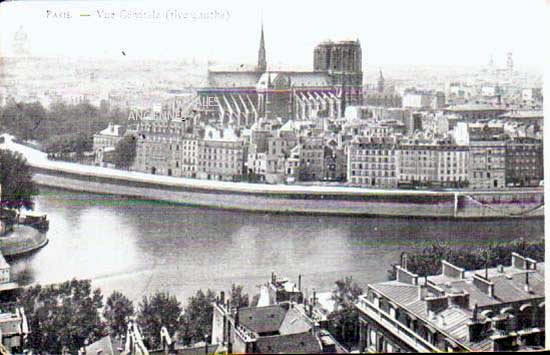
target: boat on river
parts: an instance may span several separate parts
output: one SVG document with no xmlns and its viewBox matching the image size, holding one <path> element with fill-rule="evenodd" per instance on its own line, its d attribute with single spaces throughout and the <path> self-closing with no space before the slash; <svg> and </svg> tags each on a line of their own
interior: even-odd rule
<svg viewBox="0 0 550 355">
<path fill-rule="evenodd" d="M 46 214 L 34 212 L 26 212 L 28 213 L 18 215 L 18 223 L 24 225 L 32 227 L 42 232 L 48 231 L 49 227 L 49 221 Z"/>
</svg>

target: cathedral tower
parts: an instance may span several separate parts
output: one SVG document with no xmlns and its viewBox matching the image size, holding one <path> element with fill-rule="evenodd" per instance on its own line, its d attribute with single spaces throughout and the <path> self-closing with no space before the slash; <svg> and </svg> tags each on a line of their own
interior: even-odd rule
<svg viewBox="0 0 550 355">
<path fill-rule="evenodd" d="M 377 90 L 379 93 L 383 93 L 385 88 L 385 82 L 381 69 L 379 71 L 379 78 L 377 84 Z"/>
</svg>

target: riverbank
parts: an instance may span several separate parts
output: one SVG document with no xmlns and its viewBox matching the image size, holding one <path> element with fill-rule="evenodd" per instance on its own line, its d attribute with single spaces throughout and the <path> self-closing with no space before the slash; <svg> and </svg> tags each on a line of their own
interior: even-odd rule
<svg viewBox="0 0 550 355">
<path fill-rule="evenodd" d="M 34 180 L 40 185 L 86 192 L 116 195 L 204 207 L 272 213 L 340 215 L 466 219 L 505 218 L 522 218 L 543 217 L 544 189 L 489 191 L 436 191 L 371 189 L 337 186 L 268 185 L 260 184 L 238 183 L 170 177 L 48 160 L 45 153 L 16 143 L 8 137 L 0 147 L 17 151 L 24 155 L 35 172 Z"/>
</svg>

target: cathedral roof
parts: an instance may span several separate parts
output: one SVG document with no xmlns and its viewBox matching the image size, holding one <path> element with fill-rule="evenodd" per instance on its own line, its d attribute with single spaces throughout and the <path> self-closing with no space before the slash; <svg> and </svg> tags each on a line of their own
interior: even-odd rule
<svg viewBox="0 0 550 355">
<path fill-rule="evenodd" d="M 209 86 L 214 87 L 255 87 L 262 73 L 255 71 L 208 71 L 208 82 Z"/>
</svg>

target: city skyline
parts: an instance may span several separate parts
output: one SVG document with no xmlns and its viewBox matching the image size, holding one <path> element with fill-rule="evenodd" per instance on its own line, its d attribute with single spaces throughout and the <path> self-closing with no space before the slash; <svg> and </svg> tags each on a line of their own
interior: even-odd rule
<svg viewBox="0 0 550 355">
<path fill-rule="evenodd" d="M 26 45 L 31 56 L 66 56 L 108 58 L 128 58 L 194 58 L 219 62 L 255 64 L 261 25 L 264 25 L 268 65 L 289 64 L 304 67 L 311 67 L 311 49 L 324 40 L 360 39 L 364 52 L 363 65 L 486 65 L 492 56 L 497 67 L 505 66 L 507 52 L 513 52 L 515 66 L 544 66 L 544 48 L 541 44 L 544 31 L 544 2 L 486 1 L 479 4 L 472 1 L 450 2 L 418 1 L 412 2 L 398 1 L 361 3 L 361 11 L 350 12 L 345 2 L 336 6 L 316 4 L 313 12 L 310 4 L 283 2 L 263 2 L 252 7 L 242 2 L 230 4 L 214 0 L 205 2 L 182 5 L 168 0 L 153 4 L 146 1 L 81 1 L 77 2 L 43 1 L 24 2 L 3 3 L 0 12 L 2 31 L 0 35 L 0 51 L 8 56 L 14 55 L 14 39 L 19 30 L 27 35 Z M 204 20 L 181 20 L 185 14 L 210 13 L 215 10 L 220 16 Z M 121 18 L 121 14 L 140 11 L 148 18 L 154 13 L 162 17 L 156 20 Z M 99 14 L 114 13 L 114 19 L 99 18 Z M 307 31 L 302 24 L 308 22 Z"/>
</svg>

